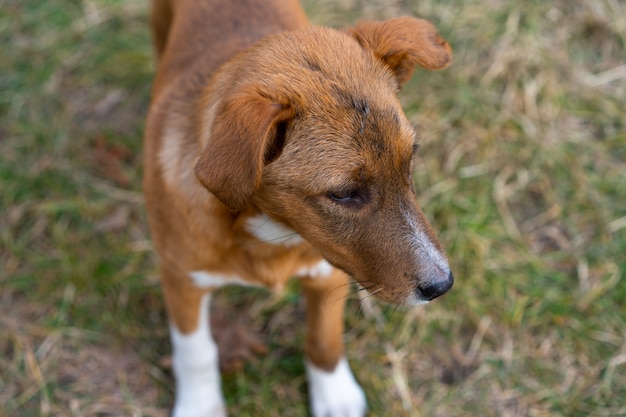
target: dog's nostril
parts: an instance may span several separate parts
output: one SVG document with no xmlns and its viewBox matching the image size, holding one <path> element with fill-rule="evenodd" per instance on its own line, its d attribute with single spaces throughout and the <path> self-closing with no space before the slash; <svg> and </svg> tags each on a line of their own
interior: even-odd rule
<svg viewBox="0 0 626 417">
<path fill-rule="evenodd" d="M 454 281 L 454 277 L 451 271 L 446 279 L 440 280 L 424 285 L 418 286 L 418 292 L 421 293 L 422 297 L 429 301 L 434 299 L 446 293 L 453 285 Z"/>
</svg>

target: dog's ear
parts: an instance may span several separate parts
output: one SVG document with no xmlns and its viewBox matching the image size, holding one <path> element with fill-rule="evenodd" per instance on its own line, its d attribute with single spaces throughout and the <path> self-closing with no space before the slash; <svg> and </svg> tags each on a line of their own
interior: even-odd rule
<svg viewBox="0 0 626 417">
<path fill-rule="evenodd" d="M 450 45 L 440 37 L 435 27 L 429 21 L 410 17 L 400 17 L 382 21 L 365 21 L 357 23 L 355 27 L 347 30 L 364 48 L 371 50 L 374 56 L 386 64 L 393 72 L 400 87 L 410 79 L 417 64 L 429 70 L 446 68 L 452 61 L 452 53 Z"/>
<path fill-rule="evenodd" d="M 283 149 L 286 122 L 294 116 L 294 111 L 286 99 L 269 98 L 252 85 L 238 87 L 236 92 L 229 94 L 219 106 L 211 126 L 207 127 L 209 135 L 206 146 L 195 166 L 195 173 L 202 185 L 215 195 L 232 211 L 241 211 L 247 205 L 260 183 L 263 166 L 277 157 Z"/>
</svg>

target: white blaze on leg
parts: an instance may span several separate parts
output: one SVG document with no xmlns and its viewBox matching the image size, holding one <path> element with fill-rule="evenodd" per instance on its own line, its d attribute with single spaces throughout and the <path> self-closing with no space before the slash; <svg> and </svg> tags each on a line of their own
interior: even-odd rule
<svg viewBox="0 0 626 417">
<path fill-rule="evenodd" d="M 212 338 L 208 316 L 210 295 L 206 294 L 202 300 L 199 314 L 198 327 L 194 332 L 187 334 L 182 334 L 172 322 L 170 332 L 173 349 L 173 366 L 176 378 L 176 399 L 172 417 L 222 417 L 226 416 L 224 401 L 221 388 L 221 379 L 219 371 L 217 346 Z"/>
<path fill-rule="evenodd" d="M 329 372 L 319 368 L 307 360 L 306 365 L 307 376 L 309 387 L 311 410 L 313 417 L 364 417 L 367 410 L 367 406 L 365 396 L 361 388 L 356 381 L 350 369 L 346 358 L 342 357 L 334 370 Z"/>
<path fill-rule="evenodd" d="M 203 271 L 194 271 L 189 274 L 195 286 L 202 288 L 217 288 L 228 285 L 236 285 L 249 286 L 253 285 L 236 276 L 226 275 L 217 273 L 211 273 Z"/>
</svg>

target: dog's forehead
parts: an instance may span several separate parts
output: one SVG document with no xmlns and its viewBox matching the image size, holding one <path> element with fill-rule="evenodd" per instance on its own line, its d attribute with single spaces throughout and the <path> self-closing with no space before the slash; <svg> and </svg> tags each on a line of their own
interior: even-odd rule
<svg viewBox="0 0 626 417">
<path fill-rule="evenodd" d="M 397 96 L 397 84 L 390 71 L 350 37 L 342 33 L 334 34 L 342 48 L 323 48 L 305 53 L 299 58 L 304 65 L 303 70 L 299 75 L 305 79 L 306 88 L 305 111 L 316 113 L 312 117 L 322 120 L 329 129 L 343 129 L 342 135 L 346 134 L 355 139 L 360 146 L 392 149 L 397 153 L 399 148 L 403 149 L 402 153 L 412 153 L 414 139 L 414 132 L 403 111 Z"/>
<path fill-rule="evenodd" d="M 297 122 L 282 161 L 286 161 L 306 189 L 313 195 L 331 188 L 340 188 L 348 184 L 368 182 L 372 184 L 394 183 L 399 179 L 404 180 L 413 155 L 414 141 L 413 130 L 401 111 L 392 107 L 377 108 L 377 104 L 359 98 L 350 107 L 328 106 L 322 114 L 314 112 Z"/>
<path fill-rule="evenodd" d="M 300 144 L 293 148 L 302 149 L 301 145 L 310 149 L 312 154 L 330 156 L 341 164 L 363 164 L 363 158 L 394 158 L 393 165 L 397 166 L 411 158 L 415 138 L 413 128 L 404 114 L 397 96 L 398 85 L 391 71 L 347 33 L 324 28 L 311 27 L 305 30 L 284 33 L 268 44 L 284 67 L 281 74 L 267 67 L 261 72 L 266 75 L 270 85 L 278 85 L 278 89 L 286 92 L 295 108 L 297 134 L 292 137 Z M 359 163 L 347 158 L 360 159 Z M 261 68 L 265 61 L 258 61 Z"/>
<path fill-rule="evenodd" d="M 328 93 L 331 97 L 324 101 L 324 106 L 308 109 L 311 113 L 309 123 L 316 125 L 312 128 L 317 136 L 321 136 L 346 142 L 346 146 L 361 154 L 366 153 L 372 153 L 377 157 L 388 155 L 398 156 L 404 159 L 411 157 L 415 140 L 414 130 L 404 113 L 395 95 L 367 94 L 362 90 L 352 92 L 342 88 L 334 88 Z"/>
<path fill-rule="evenodd" d="M 412 158 L 415 140 L 414 131 L 400 108 L 396 109 L 388 108 L 379 110 L 374 107 L 368 112 L 357 111 L 362 119 L 358 121 L 358 131 L 354 133 L 356 140 L 359 141 L 365 155 L 369 160 L 367 165 L 372 167 L 379 166 L 396 167 L 401 170 Z"/>
</svg>

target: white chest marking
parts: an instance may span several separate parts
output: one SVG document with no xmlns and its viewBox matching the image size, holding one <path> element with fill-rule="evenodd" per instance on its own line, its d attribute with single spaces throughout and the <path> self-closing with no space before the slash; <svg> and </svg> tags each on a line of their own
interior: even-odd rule
<svg viewBox="0 0 626 417">
<path fill-rule="evenodd" d="M 225 406 L 221 388 L 221 380 L 218 362 L 218 350 L 211 334 L 208 314 L 209 310 L 210 294 L 203 296 L 199 313 L 199 324 L 197 330 L 189 334 L 181 334 L 174 324 L 170 324 L 170 334 L 173 347 L 173 366 L 176 378 L 176 396 L 173 417 L 199 417 L 203 416 L 222 417 L 226 416 Z"/>
<path fill-rule="evenodd" d="M 310 362 L 306 360 L 306 369 L 309 388 L 311 412 L 314 417 L 364 417 L 366 413 L 367 407 L 365 396 L 361 388 L 356 381 L 350 369 L 345 357 L 343 357 L 332 372 L 328 372 L 318 368 Z"/>
<path fill-rule="evenodd" d="M 247 230 L 253 235 L 263 242 L 275 244 L 281 244 L 290 246 L 299 244 L 303 241 L 302 237 L 295 231 L 271 219 L 264 214 L 247 219 Z"/>
<path fill-rule="evenodd" d="M 296 276 L 300 277 L 321 278 L 326 278 L 330 276 L 333 270 L 333 267 L 326 260 L 322 260 L 316 264 L 308 267 L 304 267 L 300 269 L 296 272 Z"/>
</svg>

